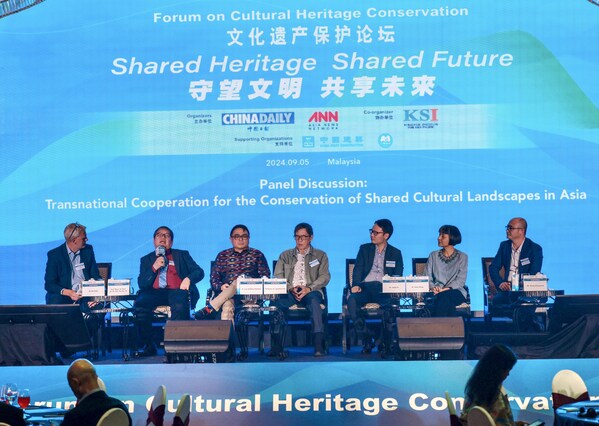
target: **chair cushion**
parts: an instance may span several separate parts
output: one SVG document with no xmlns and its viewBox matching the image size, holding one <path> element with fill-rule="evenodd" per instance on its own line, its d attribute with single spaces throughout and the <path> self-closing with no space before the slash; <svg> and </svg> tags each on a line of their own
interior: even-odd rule
<svg viewBox="0 0 599 426">
<path fill-rule="evenodd" d="M 158 306 L 154 311 L 155 314 L 165 316 L 167 316 L 169 319 L 171 315 L 171 311 L 170 306 L 166 305 L 161 305 L 163 306 Z"/>
<path fill-rule="evenodd" d="M 367 303 L 361 308 L 368 310 L 376 310 L 380 309 L 381 305 L 377 303 Z"/>
<path fill-rule="evenodd" d="M 290 310 L 297 311 L 304 310 L 308 310 L 305 307 L 297 304 L 293 304 L 289 309 Z M 323 304 L 320 304 L 321 309 L 323 310 L 327 307 Z"/>
</svg>

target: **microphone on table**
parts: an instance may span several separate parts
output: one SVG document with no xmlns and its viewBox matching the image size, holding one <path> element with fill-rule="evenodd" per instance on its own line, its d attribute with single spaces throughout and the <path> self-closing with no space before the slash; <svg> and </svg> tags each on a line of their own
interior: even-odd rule
<svg viewBox="0 0 599 426">
<path fill-rule="evenodd" d="M 158 257 L 162 256 L 164 259 L 164 266 L 160 269 L 163 269 L 167 267 L 168 265 L 168 260 L 166 254 L 166 248 L 163 246 L 158 246 L 157 248 L 156 246 L 155 253 L 157 257 Z"/>
</svg>

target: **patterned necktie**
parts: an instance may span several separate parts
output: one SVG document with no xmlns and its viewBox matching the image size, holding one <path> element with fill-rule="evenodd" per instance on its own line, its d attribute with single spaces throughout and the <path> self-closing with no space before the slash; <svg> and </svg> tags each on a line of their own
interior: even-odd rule
<svg viewBox="0 0 599 426">
<path fill-rule="evenodd" d="M 159 275 L 159 288 L 161 288 L 162 289 L 167 287 L 167 274 L 168 264 L 161 268 Z"/>
<path fill-rule="evenodd" d="M 71 265 L 72 269 L 72 290 L 76 292 L 80 292 L 81 288 L 81 283 L 84 279 L 83 270 L 76 267 L 79 262 L 80 264 L 80 256 L 79 252 L 75 253 L 72 253 Z M 79 261 L 76 260 L 79 259 Z"/>
</svg>

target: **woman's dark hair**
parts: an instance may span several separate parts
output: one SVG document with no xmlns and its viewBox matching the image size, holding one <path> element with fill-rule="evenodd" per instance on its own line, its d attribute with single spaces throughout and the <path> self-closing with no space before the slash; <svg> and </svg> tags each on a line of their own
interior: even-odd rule
<svg viewBox="0 0 599 426">
<path fill-rule="evenodd" d="M 465 387 L 465 392 L 466 400 L 473 405 L 480 405 L 484 407 L 490 407 L 497 398 L 499 394 L 501 385 L 506 376 L 517 362 L 516 356 L 510 348 L 501 344 L 496 344 L 486 351 L 475 367 Z"/>
<path fill-rule="evenodd" d="M 449 235 L 449 245 L 454 246 L 461 243 L 462 239 L 461 233 L 457 227 L 452 225 L 442 225 L 439 230 L 439 234 L 445 234 Z"/>
</svg>

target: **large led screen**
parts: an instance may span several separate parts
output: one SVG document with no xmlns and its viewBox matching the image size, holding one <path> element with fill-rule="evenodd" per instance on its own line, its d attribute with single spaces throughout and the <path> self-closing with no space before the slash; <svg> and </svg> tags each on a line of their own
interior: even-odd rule
<svg viewBox="0 0 599 426">
<path fill-rule="evenodd" d="M 377 218 L 390 218 L 396 228 L 389 242 L 402 250 L 407 276 L 413 257 L 424 257 L 437 248 L 437 230 L 446 223 L 458 226 L 463 235 L 460 249 L 469 255 L 468 283 L 475 311 L 483 308 L 482 257 L 495 255 L 510 217 L 521 216 L 528 220 L 528 237 L 544 247 L 543 271 L 549 278 L 549 287 L 571 294 L 594 292 L 592 274 L 597 268 L 599 126 L 597 69 L 599 65 L 599 7 L 589 0 L 554 1 L 310 1 L 69 1 L 49 0 L 0 19 L 0 145 L 3 153 L 0 174 L 0 304 L 43 303 L 46 251 L 64 242 L 62 230 L 69 221 L 85 224 L 98 261 L 113 262 L 113 277 L 137 279 L 140 257 L 153 249 L 152 230 L 165 223 L 175 231 L 174 247 L 186 249 L 206 271 L 218 252 L 230 246 L 229 231 L 234 224 L 245 223 L 251 231 L 250 245 L 264 252 L 269 262 L 294 245 L 293 226 L 304 221 L 314 225 L 314 246 L 328 252 L 332 278 L 328 288 L 331 312 L 340 312 L 346 259 L 356 257 L 359 245 L 369 241 L 369 229 Z M 202 295 L 208 287 L 207 278 L 199 284 Z"/>
</svg>

